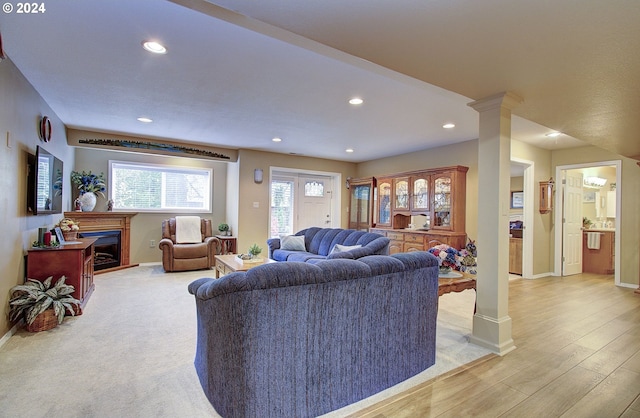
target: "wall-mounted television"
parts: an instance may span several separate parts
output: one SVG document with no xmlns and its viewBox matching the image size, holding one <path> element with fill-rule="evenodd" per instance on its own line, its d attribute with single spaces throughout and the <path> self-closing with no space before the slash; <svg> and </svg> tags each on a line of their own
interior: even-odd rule
<svg viewBox="0 0 640 418">
<path fill-rule="evenodd" d="M 28 154 L 28 171 L 27 210 L 34 215 L 41 215 L 62 213 L 63 162 L 57 158 L 40 146 L 37 146 L 35 155 Z"/>
</svg>

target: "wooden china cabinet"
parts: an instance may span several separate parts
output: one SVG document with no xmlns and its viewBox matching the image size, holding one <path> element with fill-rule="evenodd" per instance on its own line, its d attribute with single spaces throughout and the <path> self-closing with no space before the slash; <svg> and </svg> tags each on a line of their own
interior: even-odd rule
<svg viewBox="0 0 640 418">
<path fill-rule="evenodd" d="M 376 217 L 373 222 L 371 231 L 383 234 L 391 239 L 390 253 L 425 250 L 441 242 L 462 250 L 466 244 L 465 220 L 466 202 L 466 174 L 469 167 L 453 166 L 391 175 L 377 179 Z"/>
<path fill-rule="evenodd" d="M 349 179 L 350 196 L 349 215 L 349 229 L 352 229 L 368 231 L 373 220 L 374 202 L 374 194 L 375 182 L 373 177 L 360 179 Z"/>
</svg>

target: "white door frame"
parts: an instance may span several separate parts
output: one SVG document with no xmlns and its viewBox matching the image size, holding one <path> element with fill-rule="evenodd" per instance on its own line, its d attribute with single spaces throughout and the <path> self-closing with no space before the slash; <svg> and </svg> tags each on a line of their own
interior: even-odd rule
<svg viewBox="0 0 640 418">
<path fill-rule="evenodd" d="M 283 174 L 309 176 L 319 176 L 330 177 L 332 185 L 333 193 L 331 212 L 331 224 L 325 227 L 338 228 L 341 224 L 341 214 L 340 209 L 342 206 L 342 190 L 339 185 L 343 184 L 341 173 L 333 172 L 329 172 L 282 167 L 270 166 L 269 168 L 270 174 L 269 178 L 272 178 L 274 174 Z M 269 236 L 270 234 L 270 220 L 267 227 Z M 269 188 L 269 199 L 271 199 L 271 188 Z"/>
<path fill-rule="evenodd" d="M 622 160 L 605 161 L 556 166 L 555 179 L 563 179 L 562 172 L 567 170 L 594 167 L 607 166 L 615 166 L 616 170 L 616 207 L 615 230 L 616 228 L 615 241 L 614 282 L 616 286 L 620 286 L 620 220 L 621 206 L 622 184 L 621 178 L 622 168 Z M 554 207 L 554 221 L 555 231 L 554 238 L 555 242 L 554 259 L 554 276 L 560 276 L 562 271 L 562 218 L 563 208 Z M 562 202 L 561 187 L 557 184 L 554 194 L 554 201 L 557 207 L 557 202 Z"/>
<path fill-rule="evenodd" d="M 534 161 L 526 160 L 514 157 L 510 161 L 526 166 L 523 175 L 524 206 L 523 211 L 524 218 L 523 221 L 525 227 L 523 231 L 522 268 L 522 277 L 528 279 L 534 278 L 533 271 L 533 250 L 534 246 L 533 242 L 534 226 L 535 195 L 536 191 L 534 176 L 535 170 Z"/>
</svg>

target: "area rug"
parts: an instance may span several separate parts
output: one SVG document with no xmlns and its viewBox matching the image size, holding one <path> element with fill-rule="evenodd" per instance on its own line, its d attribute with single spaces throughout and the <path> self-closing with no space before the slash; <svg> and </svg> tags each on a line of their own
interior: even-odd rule
<svg viewBox="0 0 640 418">
<path fill-rule="evenodd" d="M 14 417 L 124 417 L 215 417 L 219 416 L 208 402 L 200 386 L 193 364 L 196 339 L 196 314 L 193 296 L 188 293 L 187 284 L 200 277 L 213 277 L 214 271 L 164 273 L 161 266 L 153 264 L 95 275 L 95 290 L 81 316 L 69 319 L 53 330 L 32 334 L 21 329 L 0 348 L 0 415 Z M 440 297 L 438 324 L 436 365 L 421 374 L 374 396 L 326 415 L 336 417 L 352 413 L 413 386 L 485 355 L 489 352 L 468 342 L 476 293 L 471 290 Z"/>
</svg>

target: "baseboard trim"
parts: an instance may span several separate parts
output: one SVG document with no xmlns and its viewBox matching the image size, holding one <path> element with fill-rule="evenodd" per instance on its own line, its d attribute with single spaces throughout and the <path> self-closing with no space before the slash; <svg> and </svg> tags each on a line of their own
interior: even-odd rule
<svg viewBox="0 0 640 418">
<path fill-rule="evenodd" d="M 14 325 L 7 333 L 0 338 L 0 347 L 2 347 L 17 331 L 22 322 L 23 321 L 20 321 Z"/>
</svg>

